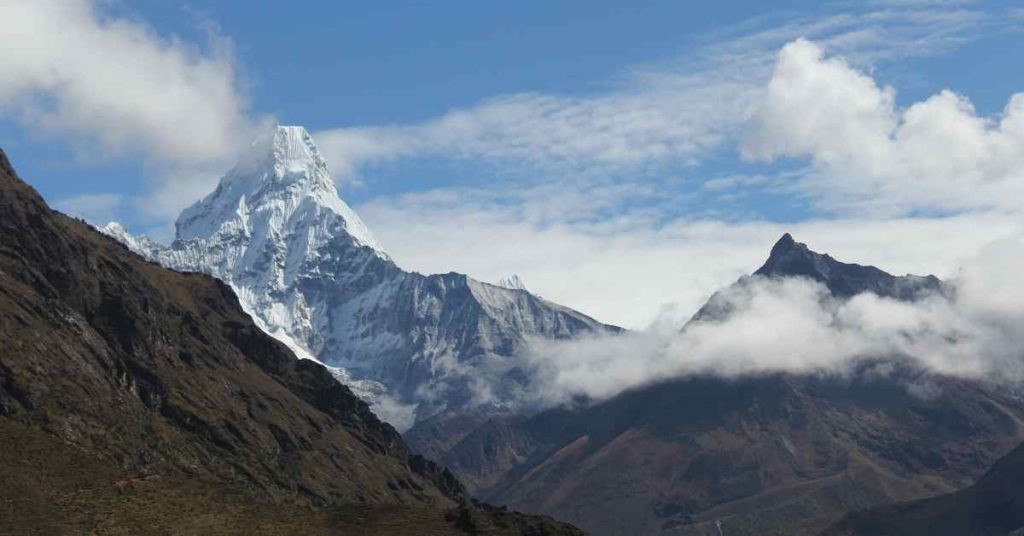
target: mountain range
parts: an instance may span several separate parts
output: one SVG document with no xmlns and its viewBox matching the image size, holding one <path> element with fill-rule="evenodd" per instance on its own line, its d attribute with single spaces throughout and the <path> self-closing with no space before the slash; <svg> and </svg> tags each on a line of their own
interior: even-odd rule
<svg viewBox="0 0 1024 536">
<path fill-rule="evenodd" d="M 657 534 L 674 535 L 780 535 L 817 534 L 848 513 L 871 507 L 947 493 L 969 485 L 998 458 L 1024 440 L 1024 401 L 1017 390 L 982 382 L 934 375 L 905 360 L 885 357 L 861 360 L 851 373 L 790 374 L 774 373 L 729 377 L 702 375 L 679 378 L 631 390 L 610 399 L 551 409 L 534 415 L 489 415 L 446 413 L 422 421 L 404 435 L 414 449 L 438 460 L 461 477 L 476 496 L 531 512 L 543 512 L 574 523 L 597 535 Z M 735 283 L 742 287 L 763 279 L 800 277 L 822 284 L 834 300 L 868 291 L 894 299 L 908 300 L 952 290 L 935 277 L 894 276 L 874 267 L 843 263 L 813 251 L 787 234 L 777 241 L 763 267 Z M 683 330 L 702 322 L 719 322 L 733 313 L 723 293 L 715 294 Z"/>
<path fill-rule="evenodd" d="M 1024 440 L 1024 399 L 1016 387 L 938 375 L 898 356 L 864 356 L 848 373 L 763 373 L 737 376 L 688 375 L 637 387 L 605 400 L 578 399 L 568 406 L 537 408 L 519 399 L 532 385 L 518 358 L 533 338 L 566 341 L 595 335 L 616 336 L 623 331 L 531 294 L 517 277 L 493 286 L 460 274 L 424 275 L 400 269 L 339 195 L 326 163 L 307 132 L 299 127 L 279 127 L 259 139 L 212 193 L 183 212 L 177 221 L 175 242 L 165 246 L 111 223 L 103 231 L 147 259 L 176 270 L 206 273 L 226 282 L 258 326 L 303 358 L 320 363 L 388 421 L 401 427 L 411 450 L 448 467 L 476 499 L 569 521 L 597 535 L 710 535 L 817 534 L 828 529 L 863 535 L 899 517 L 892 503 L 920 504 L 918 512 L 934 512 L 936 498 L 971 486 L 990 466 Z M 680 331 L 727 320 L 735 313 L 729 293 L 767 281 L 799 279 L 819 285 L 826 299 L 842 302 L 864 293 L 906 302 L 954 294 L 957 289 L 933 276 L 893 275 L 875 267 L 846 263 L 817 252 L 786 234 L 775 244 L 761 267 L 712 297 Z"/>
<path fill-rule="evenodd" d="M 328 166 L 305 128 L 281 126 L 256 140 L 247 155 L 222 179 L 215 191 L 184 211 L 176 222 L 176 239 L 167 247 L 144 237 L 134 237 L 114 222 L 103 230 L 134 251 L 168 268 L 210 274 L 228 283 L 262 328 L 301 355 L 334 367 L 335 373 L 391 422 L 403 428 L 450 407 L 474 406 L 495 411 L 515 410 L 516 370 L 509 360 L 529 337 L 569 339 L 586 333 L 619 331 L 583 314 L 545 300 L 525 290 L 518 277 L 494 286 L 458 273 L 424 275 L 403 270 L 385 253 L 353 210 L 340 199 Z M 479 385 L 478 372 L 508 367 L 501 382 Z"/>
<path fill-rule="evenodd" d="M 86 224 L 50 210 L 38 194 L 17 177 L 4 152 L 0 155 L 0 410 L 0 535 L 110 534 L 580 534 L 576 529 L 541 517 L 530 517 L 472 502 L 457 479 L 437 465 L 411 452 L 395 429 L 379 420 L 366 405 L 319 363 L 299 358 L 253 323 L 229 285 L 203 274 L 175 272 L 148 262 Z"/>
</svg>

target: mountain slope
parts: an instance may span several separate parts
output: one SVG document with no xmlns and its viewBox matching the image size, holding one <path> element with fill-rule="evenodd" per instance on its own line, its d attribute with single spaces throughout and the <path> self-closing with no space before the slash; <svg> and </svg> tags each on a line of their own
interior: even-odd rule
<svg viewBox="0 0 1024 536">
<path fill-rule="evenodd" d="M 1024 484 L 1024 444 L 998 461 L 978 482 L 963 490 L 944 496 L 902 504 L 892 505 L 852 514 L 824 533 L 833 536 L 864 536 L 882 534 L 909 536 L 958 536 L 968 534 L 975 536 L 1005 536 L 1024 533 Z"/>
<path fill-rule="evenodd" d="M 177 238 L 170 248 L 131 236 L 114 223 L 104 230 L 148 258 L 175 269 L 208 273 L 232 285 L 246 310 L 257 318 L 263 328 L 301 354 L 342 369 L 343 380 L 364 380 L 351 386 L 374 404 L 389 395 L 400 405 L 416 405 L 419 419 L 447 408 L 498 402 L 514 406 L 514 368 L 507 362 L 528 336 L 562 339 L 596 331 L 613 330 L 582 314 L 544 300 L 520 288 L 509 288 L 483 283 L 457 273 L 427 276 L 402 270 L 381 249 L 361 221 L 339 197 L 326 164 L 308 133 L 300 127 L 280 127 L 255 142 L 252 149 L 222 180 L 216 191 L 183 212 L 176 223 Z M 498 395 L 484 400 L 477 395 L 478 369 L 509 366 L 506 378 L 487 387 Z M 406 425 L 400 415 L 391 415 L 392 422 Z"/>
<path fill-rule="evenodd" d="M 395 519 L 426 514 L 443 533 L 461 533 L 458 516 L 479 517 L 481 526 L 506 523 L 502 533 L 517 534 L 534 527 L 573 532 L 547 520 L 526 518 L 465 505 L 462 486 L 449 472 L 410 452 L 395 429 L 377 419 L 363 403 L 318 363 L 297 359 L 286 347 L 256 327 L 228 286 L 206 275 L 177 273 L 148 262 L 85 224 L 51 211 L 34 190 L 17 178 L 5 155 L 0 151 L 0 341 L 0 409 L 2 485 L 0 534 L 117 533 L 122 523 L 160 515 L 166 531 L 195 508 L 234 526 L 227 533 L 251 533 L 260 521 L 244 512 L 266 507 L 269 518 L 290 515 L 284 505 L 331 507 L 334 513 L 312 516 L 327 527 L 359 527 L 359 516 L 346 514 L 349 510 L 393 511 Z M 283 526 L 303 527 L 301 516 Z M 126 495 L 110 491 L 129 487 Z"/>
<path fill-rule="evenodd" d="M 543 512 L 569 520 L 598 535 L 628 534 L 715 535 L 815 534 L 849 512 L 877 505 L 946 493 L 969 484 L 997 458 L 1024 439 L 1024 401 L 1015 393 L 983 383 L 931 375 L 904 362 L 881 359 L 862 362 L 850 376 L 767 374 L 733 378 L 690 376 L 636 389 L 599 403 L 551 410 L 532 416 L 492 416 L 455 442 L 445 431 L 445 415 L 425 420 L 404 435 L 417 452 L 430 452 L 459 475 L 476 496 L 533 512 Z M 895 277 L 875 268 L 844 264 L 813 252 L 786 235 L 776 246 L 764 268 L 738 285 L 763 277 L 809 277 L 840 289 L 835 296 L 870 288 L 900 298 L 943 290 L 935 278 Z M 714 298 L 692 322 L 715 321 L 732 313 Z"/>
<path fill-rule="evenodd" d="M 710 378 L 682 379 L 629 392 L 593 407 L 552 410 L 530 418 L 493 418 L 439 458 L 468 483 L 478 497 L 526 511 L 547 513 L 575 523 L 595 534 L 717 534 L 716 522 L 721 522 L 729 534 L 814 534 L 847 512 L 881 504 L 949 492 L 970 483 L 993 460 L 1024 438 L 1024 405 L 1014 397 L 966 381 L 908 375 L 907 381 L 926 382 L 942 394 L 930 400 L 913 396 L 902 382 L 877 378 L 868 370 L 854 380 L 777 375 L 734 380 Z"/>
</svg>

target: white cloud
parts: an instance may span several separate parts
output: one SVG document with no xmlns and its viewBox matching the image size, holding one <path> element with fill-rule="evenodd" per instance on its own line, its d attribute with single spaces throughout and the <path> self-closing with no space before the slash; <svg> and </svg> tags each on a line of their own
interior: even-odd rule
<svg viewBox="0 0 1024 536">
<path fill-rule="evenodd" d="M 377 199 L 356 208 L 391 255 L 402 267 L 428 273 L 458 271 L 492 283 L 513 272 L 524 278 L 532 292 L 592 315 L 603 321 L 631 328 L 643 328 L 655 320 L 661 308 L 674 309 L 680 319 L 692 314 L 712 292 L 757 268 L 763 262 L 773 241 L 786 232 L 842 260 L 876 265 L 897 274 L 912 273 L 950 276 L 987 241 L 1021 232 L 1024 221 L 1018 213 L 991 212 L 962 214 L 943 218 L 816 219 L 790 224 L 755 221 L 729 222 L 684 218 L 665 220 L 645 208 L 622 211 L 620 195 L 646 195 L 640 185 L 633 190 L 607 191 L 595 188 L 592 196 L 559 193 L 555 187 L 520 192 L 520 201 L 510 202 L 504 192 L 449 190 Z M 614 205 L 613 216 L 592 210 L 603 205 Z M 575 217 L 559 218 L 558 209 Z"/>
<path fill-rule="evenodd" d="M 581 395 L 600 400 L 645 384 L 682 376 L 712 374 L 726 377 L 781 372 L 804 374 L 849 374 L 865 359 L 906 358 L 929 373 L 1004 381 L 1024 380 L 1024 334 L 1018 329 L 1024 317 L 1024 296 L 1019 289 L 1018 275 L 1024 263 L 1024 243 L 1019 236 L 1002 240 L 984 249 L 957 277 L 954 297 L 934 294 L 913 302 L 900 302 L 865 293 L 844 301 L 833 299 L 822 285 L 808 280 L 752 278 L 723 292 L 722 297 L 734 311 L 724 320 L 698 322 L 681 331 L 671 323 L 642 332 L 586 338 L 574 341 L 536 340 L 522 356 L 530 381 L 519 395 L 542 407 L 567 402 Z"/>
<path fill-rule="evenodd" d="M 437 119 L 419 125 L 336 129 L 315 133 L 318 142 L 342 177 L 352 176 L 361 166 L 406 157 L 440 156 L 459 159 L 499 160 L 537 172 L 560 172 L 599 168 L 626 168 L 670 162 L 685 163 L 719 144 L 728 131 L 749 114 L 754 102 L 755 87 L 723 79 L 712 79 L 710 72 L 707 77 L 663 76 L 654 83 L 645 83 L 629 89 L 591 97 L 574 97 L 538 94 L 522 94 L 497 97 L 465 109 L 454 110 Z"/>
<path fill-rule="evenodd" d="M 80 142 L 98 144 L 99 148 L 119 155 L 134 149 L 161 163 L 206 163 L 230 155 L 250 126 L 245 114 L 246 100 L 240 95 L 230 54 L 222 49 L 205 52 L 175 39 L 164 37 L 138 22 L 108 17 L 90 0 L 8 0 L 0 8 L 0 46 L 4 51 L 4 60 L 0 65 L 0 111 L 23 118 L 27 128 L 70 135 Z"/>
<path fill-rule="evenodd" d="M 733 137 L 753 110 L 771 71 L 772 52 L 787 40 L 806 34 L 865 60 L 935 52 L 974 37 L 994 19 L 978 11 L 949 7 L 907 7 L 840 12 L 820 18 L 790 19 L 780 26 L 761 20 L 714 33 L 678 61 L 635 67 L 619 79 L 592 93 L 576 96 L 535 93 L 500 95 L 419 124 L 366 126 L 332 129 L 316 134 L 339 179 L 357 182 L 366 165 L 410 158 L 436 157 L 486 161 L 499 176 L 507 173 L 534 184 L 555 176 L 600 180 L 616 172 L 656 174 L 670 166 L 687 166 Z M 142 153 L 150 165 L 152 191 L 128 204 L 155 224 L 172 220 L 180 209 L 211 189 L 239 145 L 251 140 L 254 126 L 238 86 L 229 43 L 212 29 L 211 44 L 205 48 L 160 34 L 138 21 L 114 17 L 92 0 L 16 0 L 0 6 L 0 41 L 8 52 L 0 71 L 0 112 L 20 118 L 31 131 L 68 136 L 84 155 Z"/>
<path fill-rule="evenodd" d="M 403 433 L 409 429 L 415 424 L 416 418 L 416 411 L 417 405 L 413 404 L 404 404 L 400 402 L 394 397 L 386 393 L 375 396 L 370 405 L 371 409 L 380 419 L 396 428 L 398 431 Z"/>
<path fill-rule="evenodd" d="M 781 157 L 811 158 L 814 169 L 804 177 L 799 187 L 813 196 L 825 207 L 846 212 L 870 212 L 898 214 L 1019 207 L 1019 200 L 1024 194 L 1024 94 L 1013 94 L 1000 117 L 991 118 L 979 116 L 967 98 L 947 90 L 902 109 L 896 106 L 894 88 L 881 86 L 841 58 L 826 58 L 821 47 L 804 39 L 787 44 L 780 53 L 763 103 L 756 114 L 743 151 L 748 158 L 769 160 Z"/>
<path fill-rule="evenodd" d="M 206 48 L 162 35 L 137 20 L 112 16 L 102 2 L 91 0 L 9 0 L 0 4 L 0 49 L 4 50 L 0 67 L 0 115 L 17 120 L 29 134 L 67 139 L 84 160 L 142 156 L 159 196 L 137 202 L 146 216 L 163 220 L 211 188 L 216 177 L 225 170 L 238 149 L 252 139 L 257 127 L 247 114 L 247 101 L 240 90 L 229 42 L 215 34 Z M 176 179 L 184 174 L 194 178 L 186 183 Z"/>
</svg>

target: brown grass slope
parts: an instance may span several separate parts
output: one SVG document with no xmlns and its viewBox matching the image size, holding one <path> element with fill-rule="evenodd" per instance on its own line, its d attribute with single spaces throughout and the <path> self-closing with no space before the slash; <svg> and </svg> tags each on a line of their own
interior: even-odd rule
<svg viewBox="0 0 1024 536">
<path fill-rule="evenodd" d="M 460 483 L 449 472 L 410 452 L 394 429 L 378 420 L 365 405 L 318 364 L 296 359 L 285 347 L 256 328 L 227 286 L 205 275 L 176 273 L 146 262 L 87 225 L 50 210 L 36 192 L 18 178 L 0 150 L 0 425 L 3 435 L 0 456 L 4 486 L 0 486 L 0 534 L 131 534 L 137 526 L 156 534 L 444 534 L 451 533 L 548 534 L 575 533 L 574 529 L 542 518 L 530 518 L 466 503 Z"/>
<path fill-rule="evenodd" d="M 901 373 L 879 378 L 866 371 L 855 378 L 806 377 L 775 375 L 728 380 L 716 378 L 685 378 L 639 389 L 590 407 L 552 410 L 530 418 L 495 419 L 472 432 L 442 457 L 478 497 L 529 512 L 540 512 L 574 523 L 597 535 L 661 534 L 677 536 L 718 535 L 718 524 L 727 535 L 815 535 L 850 512 L 893 502 L 941 495 L 968 485 L 1024 438 L 1024 403 L 1012 394 L 976 382 Z M 929 396 L 911 394 L 910 384 L 929 385 Z"/>
<path fill-rule="evenodd" d="M 897 536 L 1002 536 L 1024 534 L 1024 444 L 1000 460 L 974 485 L 955 493 L 931 499 L 881 507 L 851 514 L 824 533 L 828 536 L 871 536 L 883 534 Z"/>
</svg>

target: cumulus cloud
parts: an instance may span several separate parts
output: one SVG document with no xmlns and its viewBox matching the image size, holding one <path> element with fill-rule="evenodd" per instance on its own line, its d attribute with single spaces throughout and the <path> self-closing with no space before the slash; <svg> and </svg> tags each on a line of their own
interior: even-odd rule
<svg viewBox="0 0 1024 536">
<path fill-rule="evenodd" d="M 688 375 L 717 375 L 729 377 L 780 372 L 804 374 L 847 374 L 865 360 L 901 358 L 935 374 L 1009 381 L 1024 379 L 1024 335 L 1019 328 L 1024 317 L 1024 297 L 1015 276 L 1024 265 L 1024 241 L 1018 236 L 993 243 L 972 260 L 953 281 L 955 291 L 950 295 L 938 293 L 907 303 L 865 293 L 844 301 L 833 298 L 821 284 L 805 279 L 748 278 L 722 292 L 719 297 L 733 311 L 724 319 L 695 321 L 682 330 L 669 322 L 645 331 L 564 341 L 535 340 L 523 354 L 523 367 L 529 371 L 529 384 L 519 394 L 540 408 L 582 397 L 600 400 L 645 384 Z"/>
<path fill-rule="evenodd" d="M 90 0 L 9 0 L 0 4 L 0 48 L 4 51 L 0 69 L 0 115 L 19 121 L 28 134 L 68 140 L 84 160 L 95 161 L 107 158 L 142 157 L 157 195 L 128 204 L 151 218 L 164 219 L 210 189 L 240 147 L 252 139 L 259 127 L 247 112 L 248 104 L 239 84 L 229 41 L 214 34 L 205 47 L 160 34 L 140 21 L 112 15 L 105 2 Z M 83 200 L 66 205 L 73 208 L 84 207 Z M 190 181 L 177 180 L 186 175 Z"/>
<path fill-rule="evenodd" d="M 764 99 L 755 115 L 742 151 L 748 159 L 770 160 L 784 157 L 811 158 L 813 169 L 802 178 L 799 188 L 817 198 L 824 206 L 841 211 L 899 214 L 1003 208 L 1017 209 L 1024 190 L 1024 94 L 1013 94 L 999 117 L 981 117 L 966 97 L 946 90 L 904 108 L 897 107 L 894 88 L 879 86 L 872 78 L 839 57 L 826 57 L 821 46 L 802 39 L 787 44 L 780 52 Z"/>
<path fill-rule="evenodd" d="M 206 52 L 175 39 L 165 38 L 139 22 L 106 16 L 91 0 L 10 0 L 0 8 L 0 43 L 5 52 L 0 68 L 0 112 L 21 118 L 29 128 L 73 136 L 77 141 L 98 143 L 98 148 L 118 155 L 134 149 L 159 162 L 182 163 L 203 163 L 224 158 L 237 145 L 239 138 L 250 126 L 245 114 L 246 103 L 239 91 L 230 52 L 216 47 Z"/>
</svg>

